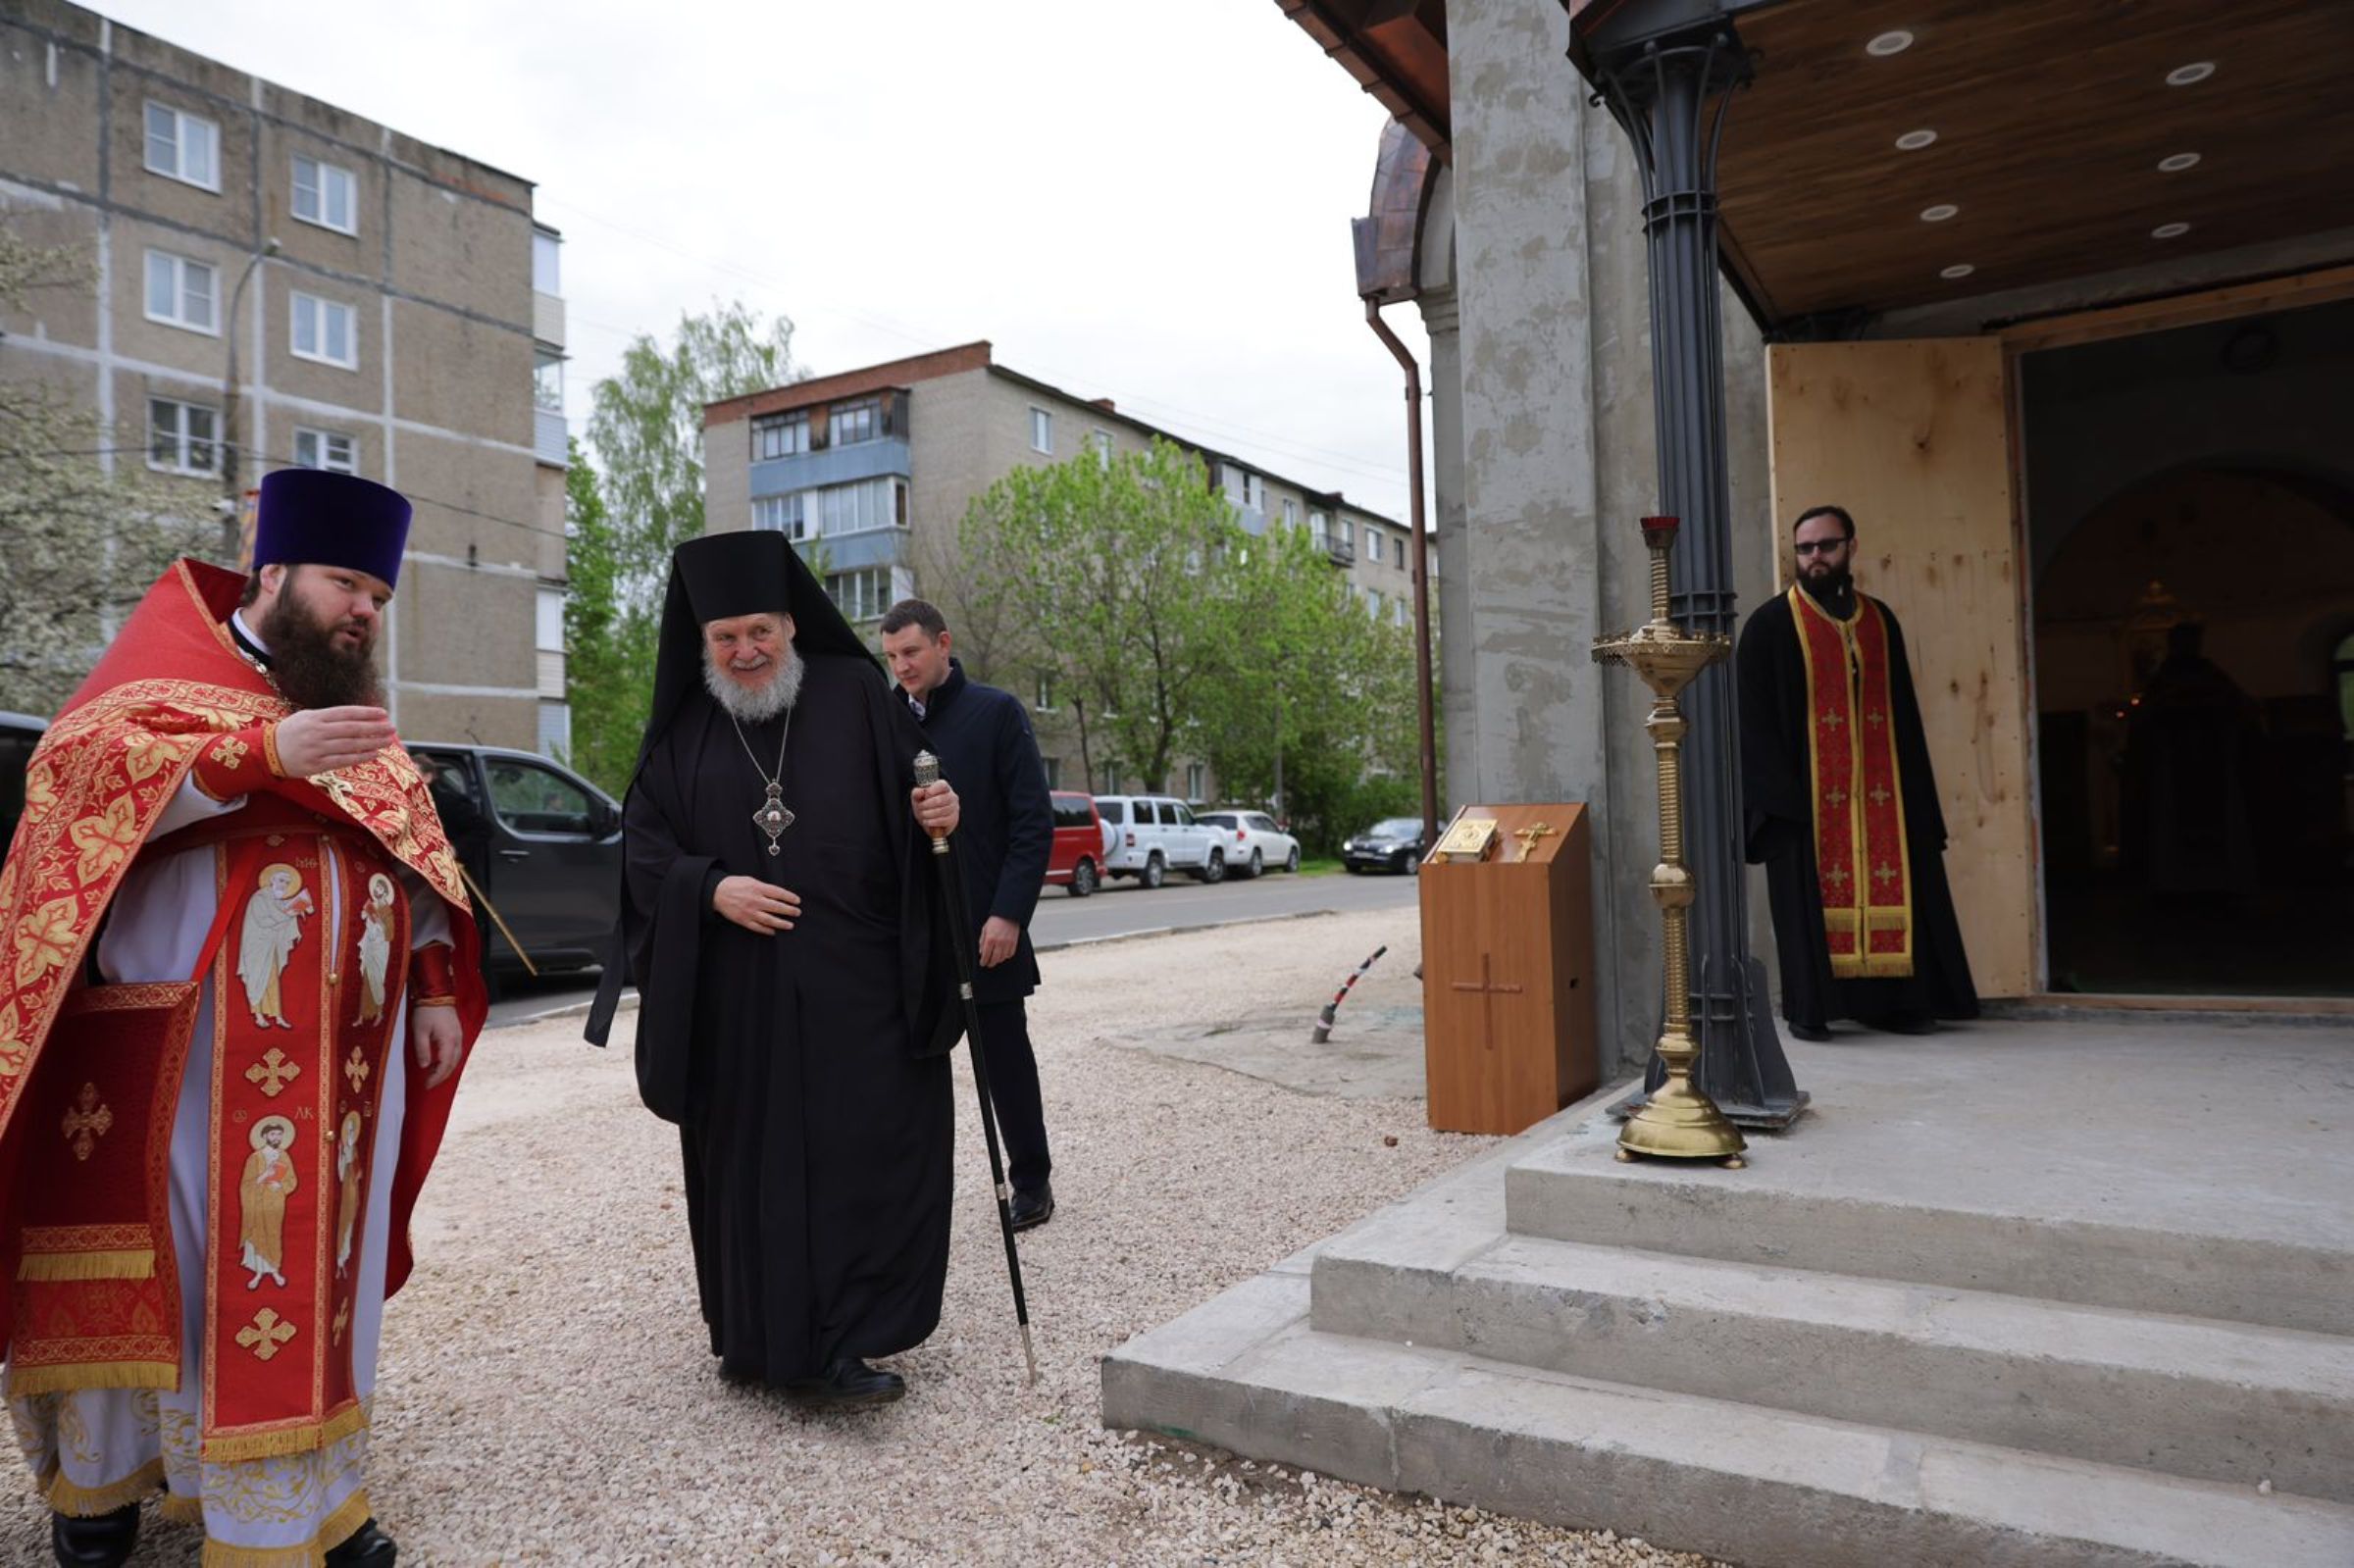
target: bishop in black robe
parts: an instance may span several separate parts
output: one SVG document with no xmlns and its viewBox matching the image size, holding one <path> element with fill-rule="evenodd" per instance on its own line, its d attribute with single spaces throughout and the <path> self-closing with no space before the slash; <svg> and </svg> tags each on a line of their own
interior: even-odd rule
<svg viewBox="0 0 2354 1568">
<path fill-rule="evenodd" d="M 914 817 L 912 763 L 926 739 L 853 633 L 780 535 L 736 533 L 691 541 L 674 571 L 647 740 L 624 808 L 626 867 L 622 924 L 627 969 L 641 990 L 636 1063 L 644 1103 L 680 1126 L 688 1211 L 701 1308 L 723 1375 L 846 1403 L 896 1397 L 899 1381 L 863 1363 L 921 1343 L 939 1324 L 948 1251 L 953 1124 L 947 1053 L 957 1037 L 952 962 L 930 875 L 928 837 Z M 762 722 L 738 721 L 703 687 L 700 624 L 790 603 L 802 672 L 798 696 L 785 712 Z M 720 915 L 714 894 L 728 877 L 749 877 L 799 895 L 793 929 L 757 934 Z M 793 822 L 773 835 L 755 821 L 773 776 Z"/>
<path fill-rule="evenodd" d="M 1766 865 L 1786 1021 L 1801 1038 L 1825 1038 L 1829 1020 L 1845 1018 L 1905 1033 L 1923 1033 L 1938 1019 L 1973 1019 L 1979 1009 L 1941 859 L 1947 837 L 1902 630 L 1886 605 L 1854 590 L 1843 570 L 1802 582 L 1751 614 L 1735 650 L 1746 859 Z M 1882 729 L 1893 744 L 1872 752 Z"/>
</svg>

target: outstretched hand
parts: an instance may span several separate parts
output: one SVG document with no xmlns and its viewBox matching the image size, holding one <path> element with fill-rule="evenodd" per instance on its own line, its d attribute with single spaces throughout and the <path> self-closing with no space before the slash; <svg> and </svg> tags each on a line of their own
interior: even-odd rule
<svg viewBox="0 0 2354 1568">
<path fill-rule="evenodd" d="M 714 912 L 746 930 L 765 936 L 792 930 L 802 908 L 798 894 L 748 876 L 728 876 L 716 885 L 712 897 Z"/>
<path fill-rule="evenodd" d="M 396 731 L 384 709 L 369 706 L 341 706 L 298 711 L 278 724 L 275 739 L 279 759 L 288 777 L 305 779 L 365 763 L 395 742 Z"/>
</svg>

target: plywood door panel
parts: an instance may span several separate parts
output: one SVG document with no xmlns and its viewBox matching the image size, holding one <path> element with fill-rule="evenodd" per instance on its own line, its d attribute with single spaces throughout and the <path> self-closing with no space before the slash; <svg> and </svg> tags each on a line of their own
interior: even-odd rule
<svg viewBox="0 0 2354 1568">
<path fill-rule="evenodd" d="M 1858 585 L 1891 605 L 1905 632 L 1950 840 L 1945 860 L 1974 979 L 1982 996 L 2019 996 L 2035 989 L 2038 961 L 2025 668 L 2005 347 L 1997 338 L 1966 338 L 1777 345 L 1768 349 L 1772 503 L 1779 530 L 1809 504 L 1839 503 L 1858 520 Z"/>
</svg>

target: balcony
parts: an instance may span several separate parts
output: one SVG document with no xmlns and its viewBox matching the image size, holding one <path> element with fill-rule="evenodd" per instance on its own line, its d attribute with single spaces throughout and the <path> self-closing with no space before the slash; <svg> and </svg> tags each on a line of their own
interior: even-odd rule
<svg viewBox="0 0 2354 1568">
<path fill-rule="evenodd" d="M 559 295 L 534 290 L 533 328 L 535 338 L 542 345 L 559 349 L 565 346 L 566 301 Z"/>
<path fill-rule="evenodd" d="M 561 411 L 535 404 L 534 454 L 539 463 L 563 469 L 568 463 L 567 422 Z"/>
<path fill-rule="evenodd" d="M 754 496 L 784 493 L 884 477 L 911 477 L 911 454 L 908 440 L 900 436 L 887 436 L 871 440 L 770 459 L 755 460 L 750 466 L 749 488 Z"/>
<path fill-rule="evenodd" d="M 1314 539 L 1315 544 L 1325 552 L 1334 565 L 1345 568 L 1353 566 L 1356 560 L 1356 549 L 1353 543 L 1326 536 L 1319 536 Z"/>
</svg>

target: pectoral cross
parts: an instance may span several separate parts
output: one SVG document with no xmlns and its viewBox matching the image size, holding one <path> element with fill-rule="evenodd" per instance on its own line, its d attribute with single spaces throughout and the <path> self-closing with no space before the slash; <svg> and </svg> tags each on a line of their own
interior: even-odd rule
<svg viewBox="0 0 2354 1568">
<path fill-rule="evenodd" d="M 113 1125 L 112 1109 L 101 1102 L 94 1083 L 86 1083 L 78 1092 L 77 1105 L 66 1112 L 62 1124 L 62 1130 L 77 1160 L 86 1161 L 94 1150 L 97 1138 L 105 1135 Z"/>
<path fill-rule="evenodd" d="M 1483 994 L 1483 1047 L 1494 1050 L 1493 1017 L 1494 997 L 1499 994 L 1519 994 L 1525 989 L 1521 985 L 1497 983 L 1492 981 L 1492 955 L 1482 954 L 1482 982 L 1476 985 L 1460 982 L 1451 983 L 1451 989 L 1458 991 Z"/>
<path fill-rule="evenodd" d="M 277 1354 L 281 1345 L 295 1337 L 297 1330 L 293 1324 L 280 1320 L 274 1309 L 262 1308 L 251 1325 L 239 1330 L 235 1338 L 238 1344 L 252 1351 L 259 1360 L 267 1362 Z"/>
<path fill-rule="evenodd" d="M 248 1067 L 243 1076 L 258 1087 L 266 1096 L 274 1099 L 282 1092 L 286 1083 L 300 1076 L 301 1067 L 285 1059 L 282 1050 L 273 1046 L 261 1061 Z"/>
<path fill-rule="evenodd" d="M 1543 838 L 1559 835 L 1558 831 L 1541 820 L 1516 832 L 1512 835 L 1523 842 L 1523 859 L 1533 853 L 1538 844 Z"/>
<path fill-rule="evenodd" d="M 781 854 L 779 840 L 782 834 L 796 821 L 795 814 L 781 803 L 781 783 L 770 783 L 765 786 L 766 801 L 753 815 L 754 824 L 769 839 L 766 851 L 773 856 Z"/>
</svg>

